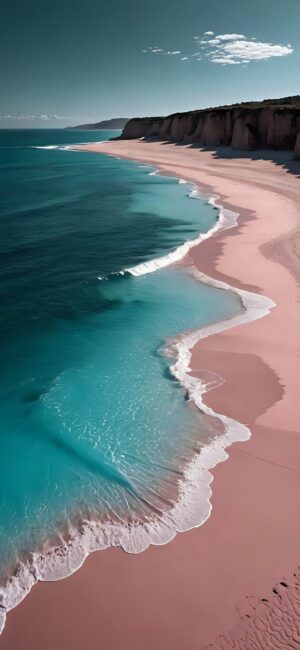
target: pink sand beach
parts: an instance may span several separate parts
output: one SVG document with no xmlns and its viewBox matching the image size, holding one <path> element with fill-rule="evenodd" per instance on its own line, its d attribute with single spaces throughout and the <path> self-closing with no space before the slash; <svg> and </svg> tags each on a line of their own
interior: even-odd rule
<svg viewBox="0 0 300 650">
<path fill-rule="evenodd" d="M 202 526 L 177 536 L 169 545 L 151 547 L 141 555 L 129 555 L 116 548 L 91 554 L 79 571 L 63 581 L 38 584 L 21 604 L 8 615 L 5 629 L 0 641 L 0 650 L 100 650 L 118 650 L 129 646 L 131 650 L 188 650 L 240 648 L 251 650 L 300 648 L 300 589 L 299 585 L 300 535 L 300 442 L 298 389 L 300 374 L 300 266 L 299 262 L 300 244 L 300 163 L 292 162 L 287 154 L 237 154 L 231 151 L 207 151 L 191 146 L 133 140 L 87 145 L 87 149 L 150 163 L 163 172 L 191 181 L 219 198 L 218 203 L 239 213 L 238 226 L 218 233 L 192 249 L 181 264 L 195 265 L 201 272 L 236 287 L 259 293 L 272 299 L 277 305 L 264 318 L 238 326 L 200 341 L 192 351 L 192 372 L 213 371 L 224 378 L 224 384 L 206 393 L 205 400 L 213 409 L 248 425 L 252 435 L 249 441 L 232 445 L 228 450 L 229 458 L 213 470 L 211 517 Z"/>
</svg>

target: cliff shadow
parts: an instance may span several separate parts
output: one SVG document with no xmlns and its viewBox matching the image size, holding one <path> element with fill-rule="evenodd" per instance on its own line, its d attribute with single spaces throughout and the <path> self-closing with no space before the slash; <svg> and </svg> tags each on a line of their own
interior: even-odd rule
<svg viewBox="0 0 300 650">
<path fill-rule="evenodd" d="M 212 152 L 214 159 L 249 159 L 255 161 L 269 161 L 278 166 L 284 169 L 288 172 L 300 178 L 300 160 L 293 160 L 293 151 L 281 150 L 266 150 L 268 149 L 258 150 L 243 151 L 233 149 L 230 147 L 206 148 L 200 148 Z"/>
<path fill-rule="evenodd" d="M 204 146 L 199 143 L 184 141 L 166 140 L 162 140 L 158 137 L 153 137 L 144 138 L 145 141 L 150 142 L 156 141 L 161 143 L 163 145 L 168 145 L 172 144 L 176 147 L 183 147 L 197 150 L 211 153 L 214 159 L 249 159 L 255 161 L 269 161 L 282 168 L 288 172 L 300 178 L 300 160 L 293 160 L 293 150 L 274 150 L 270 149 L 242 150 L 234 149 L 229 146 L 222 146 L 218 147 L 212 146 Z"/>
</svg>

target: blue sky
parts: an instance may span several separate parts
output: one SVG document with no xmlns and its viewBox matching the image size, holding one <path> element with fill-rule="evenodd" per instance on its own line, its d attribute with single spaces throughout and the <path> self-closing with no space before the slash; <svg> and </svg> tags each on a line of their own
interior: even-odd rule
<svg viewBox="0 0 300 650">
<path fill-rule="evenodd" d="M 2 0 L 0 30 L 0 127 L 57 127 L 112 117 L 161 114 L 247 100 L 283 96 L 300 93 L 300 0 L 250 0 L 183 0 L 116 0 L 107 4 L 99 0 L 16 0 Z"/>
</svg>

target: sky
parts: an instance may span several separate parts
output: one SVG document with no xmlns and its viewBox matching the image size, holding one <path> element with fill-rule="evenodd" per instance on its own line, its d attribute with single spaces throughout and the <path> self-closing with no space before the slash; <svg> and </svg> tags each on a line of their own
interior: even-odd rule
<svg viewBox="0 0 300 650">
<path fill-rule="evenodd" d="M 158 115 L 237 102 L 300 94 L 300 0 L 186 0 L 83 0 L 1 0 L 0 41 L 0 128 L 56 128 L 115 117 Z"/>
</svg>

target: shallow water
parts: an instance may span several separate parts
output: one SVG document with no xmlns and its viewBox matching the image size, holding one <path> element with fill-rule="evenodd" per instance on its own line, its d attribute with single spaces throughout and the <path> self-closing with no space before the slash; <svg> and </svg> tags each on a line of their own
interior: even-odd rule
<svg viewBox="0 0 300 650">
<path fill-rule="evenodd" d="M 181 333 L 231 316 L 239 310 L 240 302 L 235 294 L 205 285 L 190 277 L 183 269 L 168 267 L 140 277 L 117 275 L 120 271 L 167 254 L 182 243 L 213 227 L 218 214 L 206 201 L 188 199 L 191 187 L 174 179 L 150 174 L 152 168 L 103 155 L 59 149 L 34 148 L 106 139 L 113 133 L 45 131 L 0 131 L 1 227 L 1 281 L 0 478 L 1 512 L 0 545 L 1 553 L 0 574 L 62 528 L 79 513 L 104 520 L 122 521 L 148 519 L 173 503 L 184 462 L 217 434 L 209 420 L 187 404 L 185 391 L 172 377 L 169 368 L 173 361 L 162 352 L 165 342 Z"/>
</svg>

